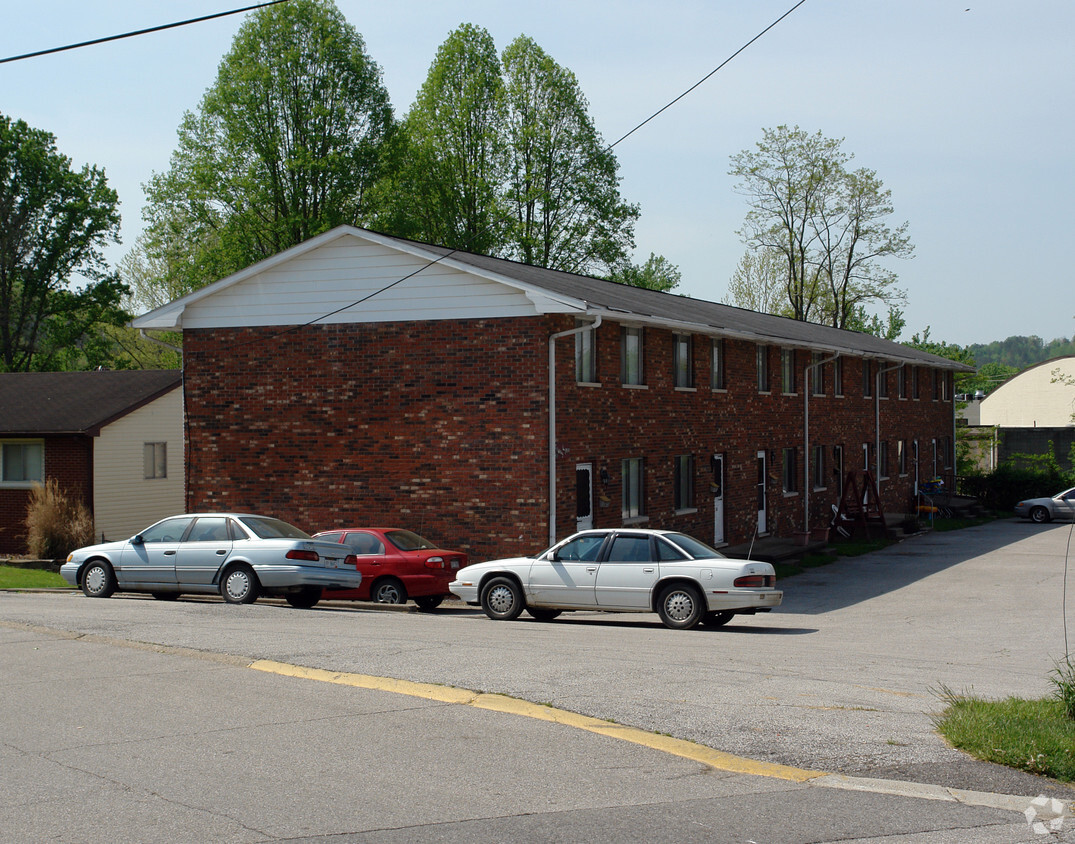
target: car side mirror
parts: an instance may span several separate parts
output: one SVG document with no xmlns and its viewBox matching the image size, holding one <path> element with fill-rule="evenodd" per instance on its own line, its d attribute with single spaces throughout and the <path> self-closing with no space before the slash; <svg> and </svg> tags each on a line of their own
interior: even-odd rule
<svg viewBox="0 0 1075 844">
<path fill-rule="evenodd" d="M 134 545 L 139 545 L 144 544 L 144 540 L 142 535 L 138 534 L 131 538 L 130 542 Z"/>
</svg>

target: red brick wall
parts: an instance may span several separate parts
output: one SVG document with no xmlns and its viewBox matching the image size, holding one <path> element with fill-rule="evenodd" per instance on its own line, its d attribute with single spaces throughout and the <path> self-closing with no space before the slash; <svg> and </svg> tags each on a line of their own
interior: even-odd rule
<svg viewBox="0 0 1075 844">
<path fill-rule="evenodd" d="M 55 478 L 63 490 L 82 500 L 86 507 L 92 509 L 92 498 L 89 493 L 92 487 L 92 439 L 80 436 L 44 438 L 44 470 L 46 478 Z M 25 523 L 31 490 L 0 487 L 0 554 L 22 555 L 27 552 Z"/>
<path fill-rule="evenodd" d="M 549 334 L 575 326 L 570 317 L 307 327 L 287 333 L 271 328 L 185 331 L 188 449 L 187 509 L 246 510 L 279 516 L 311 531 L 356 524 L 403 525 L 481 559 L 539 549 L 547 541 L 547 367 Z M 757 393 L 754 343 L 726 340 L 726 391 L 710 389 L 710 338 L 693 336 L 694 390 L 672 387 L 672 333 L 650 328 L 644 332 L 645 389 L 626 389 L 620 382 L 620 326 L 609 321 L 597 330 L 597 387 L 575 384 L 573 337 L 557 340 L 557 534 L 564 537 L 575 529 L 575 465 L 593 462 L 596 488 L 610 499 L 594 509 L 596 526 L 621 525 L 621 460 L 644 457 L 648 526 L 685 530 L 709 541 L 714 537 L 709 455 L 724 453 L 727 541 L 748 541 L 756 525 L 756 451 L 769 451 L 768 532 L 784 536 L 803 526 L 803 372 L 810 355 L 800 351 L 796 358 L 797 396 L 781 395 L 779 347 L 769 347 L 772 394 Z M 913 472 L 900 479 L 895 470 L 896 439 L 920 439 L 924 460 L 932 437 L 951 436 L 952 403 L 932 401 L 928 370 L 920 369 L 920 400 L 897 400 L 895 377 L 890 375 L 890 398 L 880 402 L 882 439 L 891 441 L 892 474 L 880 489 L 886 510 L 906 511 L 912 494 Z M 810 397 L 811 444 L 844 447 L 846 468 L 861 468 L 863 442 L 874 443 L 874 400 L 863 398 L 860 360 L 844 360 L 843 397 L 832 396 L 832 365 L 825 367 L 825 395 Z M 695 457 L 695 513 L 675 513 L 672 459 L 684 453 Z M 781 488 L 781 449 L 799 448 L 799 493 L 786 497 Z M 838 487 L 834 481 L 809 499 L 813 523 L 827 523 Z"/>
</svg>

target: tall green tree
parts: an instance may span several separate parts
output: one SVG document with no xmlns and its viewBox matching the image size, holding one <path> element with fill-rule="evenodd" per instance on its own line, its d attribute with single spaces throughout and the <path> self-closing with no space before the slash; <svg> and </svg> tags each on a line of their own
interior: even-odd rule
<svg viewBox="0 0 1075 844">
<path fill-rule="evenodd" d="M 101 339 L 100 325 L 122 323 L 128 316 L 119 305 L 125 289 L 116 275 L 109 272 L 102 254 L 103 247 L 119 241 L 118 196 L 108 187 L 104 171 L 93 165 L 74 171 L 70 159 L 57 151 L 54 135 L 0 114 L 0 370 L 9 372 L 36 369 L 88 368 L 109 362 L 109 345 Z"/>
<path fill-rule="evenodd" d="M 748 250 L 740 260 L 729 282 L 725 303 L 758 312 L 788 317 L 792 315 L 787 293 L 786 278 L 786 265 L 783 253 L 765 247 L 754 250 Z"/>
<path fill-rule="evenodd" d="M 146 253 L 142 262 L 162 269 L 161 287 L 170 294 L 199 287 L 338 225 L 362 223 L 371 216 L 369 190 L 380 175 L 385 141 L 393 130 L 394 118 L 378 65 L 367 55 L 361 35 L 345 19 L 331 0 L 295 0 L 256 11 L 241 26 L 197 112 L 187 112 L 179 129 L 179 141 L 167 172 L 154 175 L 147 186 L 147 229 L 140 248 Z"/>
<path fill-rule="evenodd" d="M 892 229 L 886 221 L 893 212 L 891 196 L 874 171 L 863 168 L 853 171 L 847 168 L 853 156 L 841 151 L 842 140 L 825 138 L 821 133 L 810 134 L 796 126 L 764 130 L 762 139 L 753 150 L 745 150 L 731 157 L 730 174 L 738 178 L 737 190 L 749 199 L 750 209 L 739 234 L 751 249 L 781 254 L 781 275 L 792 318 L 846 328 L 860 320 L 860 308 L 880 305 L 892 307 L 905 302 L 905 293 L 897 287 L 897 277 L 884 262 L 892 258 L 910 258 L 913 252 L 905 223 Z"/>
</svg>

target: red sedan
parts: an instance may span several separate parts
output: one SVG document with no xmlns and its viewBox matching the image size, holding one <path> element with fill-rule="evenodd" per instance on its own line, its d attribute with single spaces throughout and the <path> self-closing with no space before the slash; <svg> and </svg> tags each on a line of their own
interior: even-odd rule
<svg viewBox="0 0 1075 844">
<path fill-rule="evenodd" d="M 408 530 L 392 528 L 350 528 L 317 533 L 315 539 L 345 544 L 357 558 L 357 569 L 363 576 L 358 589 L 324 591 L 322 599 L 367 600 L 384 603 L 401 604 L 412 598 L 420 610 L 432 611 L 447 597 L 451 597 L 448 585 L 468 562 L 466 553 L 441 549 L 431 542 Z"/>
</svg>

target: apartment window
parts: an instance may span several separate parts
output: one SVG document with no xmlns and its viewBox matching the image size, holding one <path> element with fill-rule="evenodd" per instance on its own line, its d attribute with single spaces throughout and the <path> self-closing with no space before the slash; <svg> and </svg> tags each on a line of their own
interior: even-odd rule
<svg viewBox="0 0 1075 844">
<path fill-rule="evenodd" d="M 795 352 L 791 349 L 781 349 L 781 362 L 782 392 L 786 394 L 794 394 L 796 390 L 795 367 Z"/>
<path fill-rule="evenodd" d="M 770 392 L 770 383 L 768 353 L 768 347 L 763 345 L 757 345 L 756 350 L 757 380 L 759 392 Z"/>
<path fill-rule="evenodd" d="M 676 334 L 673 339 L 674 343 L 673 350 L 674 378 L 675 387 L 692 387 L 693 383 L 691 335 Z"/>
<path fill-rule="evenodd" d="M 940 374 L 941 386 L 941 399 L 944 401 L 948 401 L 951 394 L 949 388 L 951 373 L 943 372 Z"/>
<path fill-rule="evenodd" d="M 28 485 L 35 482 L 44 482 L 43 442 L 24 441 L 22 442 L 5 442 L 0 445 L 0 482 L 8 484 Z"/>
<path fill-rule="evenodd" d="M 888 441 L 880 441 L 879 464 L 879 479 L 886 479 L 889 475 L 889 445 Z"/>
<path fill-rule="evenodd" d="M 820 490 L 825 488 L 827 483 L 826 476 L 825 458 L 826 448 L 823 446 L 812 446 L 812 463 L 811 468 L 813 490 Z"/>
<path fill-rule="evenodd" d="M 674 505 L 676 512 L 695 508 L 694 497 L 694 457 L 690 455 L 683 455 L 675 458 L 674 465 L 674 483 L 675 495 Z"/>
<path fill-rule="evenodd" d="M 953 444 L 952 437 L 946 436 L 941 439 L 943 451 L 943 464 L 945 468 L 949 469 L 953 466 L 954 460 Z"/>
<path fill-rule="evenodd" d="M 907 441 L 902 439 L 897 441 L 897 463 L 899 475 L 903 476 L 907 475 Z"/>
<path fill-rule="evenodd" d="M 622 518 L 625 520 L 642 518 L 645 514 L 644 501 L 644 467 L 642 458 L 630 458 L 622 461 L 621 465 L 622 487 Z"/>
<path fill-rule="evenodd" d="M 822 354 L 814 352 L 811 358 L 811 365 L 810 388 L 813 395 L 824 395 L 824 367 L 821 362 L 823 358 Z"/>
<path fill-rule="evenodd" d="M 833 362 L 833 390 L 835 396 L 843 396 L 843 357 L 838 357 Z"/>
<path fill-rule="evenodd" d="M 591 327 L 575 335 L 575 357 L 576 379 L 577 383 L 596 383 L 595 330 Z M 582 327 L 590 324 L 582 321 L 576 321 L 576 327 Z"/>
<path fill-rule="evenodd" d="M 862 365 L 862 373 L 863 377 L 862 384 L 863 396 L 868 398 L 873 396 L 873 367 L 871 361 L 864 359 Z"/>
<path fill-rule="evenodd" d="M 726 388 L 725 375 L 725 357 L 724 338 L 713 338 L 712 344 L 711 389 L 722 390 Z"/>
<path fill-rule="evenodd" d="M 908 395 L 908 366 L 902 366 L 897 372 L 898 398 L 902 399 L 906 399 Z"/>
<path fill-rule="evenodd" d="M 889 396 L 888 384 L 889 376 L 889 372 L 883 370 L 885 369 L 883 362 L 878 366 L 877 388 L 878 396 L 881 398 L 888 398 Z"/>
<path fill-rule="evenodd" d="M 920 397 L 919 380 L 918 366 L 911 366 L 911 388 L 912 398 L 917 401 Z"/>
<path fill-rule="evenodd" d="M 622 331 L 621 345 L 622 383 L 628 385 L 644 385 L 643 362 L 643 329 L 639 327 L 624 327 Z"/>
<path fill-rule="evenodd" d="M 783 448 L 782 459 L 782 481 L 784 493 L 794 493 L 798 491 L 798 462 L 797 447 Z"/>
<path fill-rule="evenodd" d="M 938 370 L 934 369 L 931 369 L 932 385 L 932 392 L 933 400 L 935 401 L 939 399 L 939 395 Z"/>
<path fill-rule="evenodd" d="M 144 478 L 148 479 L 167 478 L 167 442 L 148 442 L 144 444 L 143 452 Z"/>
</svg>

